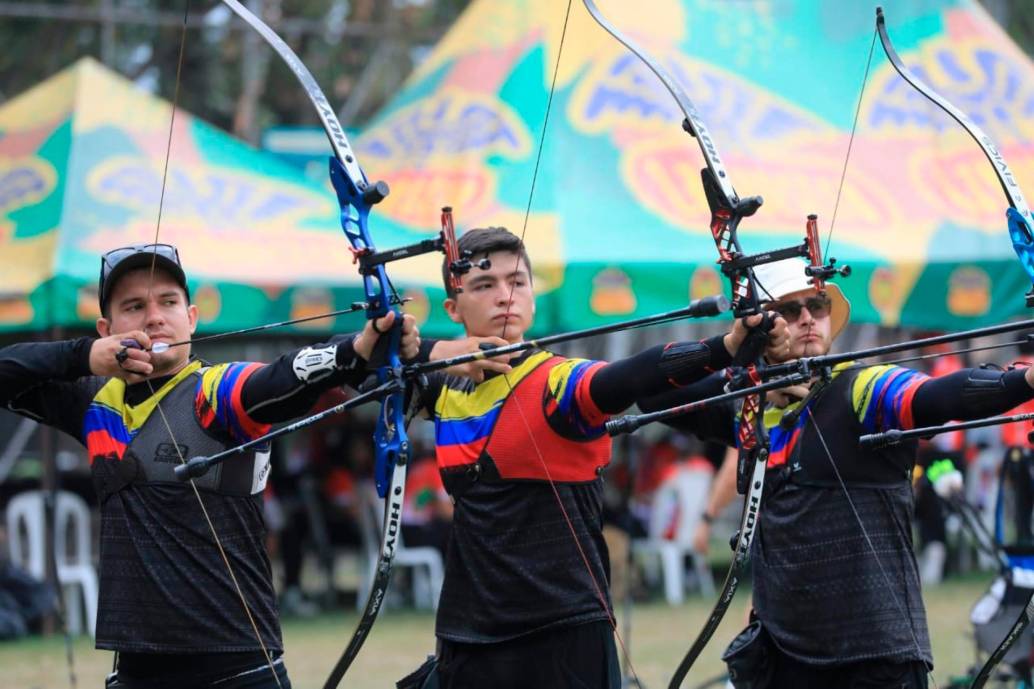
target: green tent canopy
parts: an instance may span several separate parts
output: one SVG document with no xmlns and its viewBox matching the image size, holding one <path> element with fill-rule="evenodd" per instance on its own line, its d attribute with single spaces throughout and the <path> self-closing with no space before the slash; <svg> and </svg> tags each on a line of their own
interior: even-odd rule
<svg viewBox="0 0 1034 689">
<path fill-rule="evenodd" d="M 564 34 L 565 4 L 546 0 L 475 0 L 397 96 L 361 136 L 358 147 L 366 170 L 391 183 L 395 193 L 377 210 L 417 235 L 434 229 L 427 205 L 454 205 L 458 229 L 501 224 L 526 237 L 535 267 L 542 330 L 561 330 L 670 309 L 692 298 L 727 289 L 715 268 L 716 254 L 699 176 L 703 163 L 696 141 L 681 130 L 682 112 L 645 65 L 592 21 L 581 2 L 575 2 Z M 1006 232 L 1005 198 L 983 153 L 961 128 L 900 78 L 876 44 L 841 194 L 838 190 L 875 25 L 873 5 L 804 0 L 792 3 L 747 4 L 709 0 L 650 0 L 650 11 L 625 0 L 597 0 L 603 14 L 670 70 L 701 112 L 739 194 L 764 196 L 764 207 L 740 226 L 744 251 L 754 253 L 801 242 L 808 213 L 817 213 L 824 237 L 837 211 L 828 253 L 855 269 L 842 285 L 853 304 L 855 321 L 946 329 L 994 322 L 1022 313 L 1029 280 L 1019 266 Z M 906 64 L 986 129 L 1025 188 L 1034 189 L 1034 66 L 974 1 L 885 2 L 889 30 Z"/>
<path fill-rule="evenodd" d="M 363 298 L 362 286 L 338 220 L 339 211 L 330 183 L 315 183 L 271 154 L 260 152 L 182 111 L 176 112 L 166 179 L 163 185 L 172 106 L 146 93 L 87 57 L 0 107 L 0 332 L 89 327 L 98 315 L 96 290 L 100 255 L 108 249 L 157 240 L 178 246 L 201 317 L 201 331 L 222 331 L 342 309 Z M 433 269 L 435 258 L 427 257 L 432 269 L 402 262 L 392 265 L 390 272 L 419 315 L 428 315 L 430 301 L 444 296 Z M 372 230 L 379 249 L 411 242 L 414 234 L 373 218 Z M 301 327 L 320 332 L 356 329 L 362 322 L 362 315 L 316 321 Z M 452 327 L 441 314 L 426 331 Z M 438 218 L 438 209 L 431 207 L 427 218 Z"/>
</svg>

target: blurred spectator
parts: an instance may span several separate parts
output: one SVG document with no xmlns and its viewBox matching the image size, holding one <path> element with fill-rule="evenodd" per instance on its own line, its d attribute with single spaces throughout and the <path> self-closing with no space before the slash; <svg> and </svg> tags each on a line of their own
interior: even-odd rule
<svg viewBox="0 0 1034 689">
<path fill-rule="evenodd" d="M 669 432 L 657 442 L 642 452 L 643 458 L 636 473 L 633 497 L 629 508 L 632 516 L 632 538 L 641 538 L 648 535 L 650 520 L 659 517 L 653 513 L 659 507 L 656 501 L 658 488 L 682 469 L 699 469 L 705 466 L 714 472 L 722 466 L 726 448 L 720 444 L 703 441 L 691 436 Z M 669 512 L 662 517 L 668 525 L 665 536 L 670 539 L 675 537 L 675 530 L 681 519 L 677 506 L 668 505 L 661 507 Z M 703 520 L 695 530 L 693 538 L 694 547 L 700 539 L 706 543 L 709 537 L 710 520 Z M 700 554 L 707 554 L 707 545 L 702 549 L 697 549 Z M 700 505 L 701 512 L 705 512 L 705 505 Z"/>
<path fill-rule="evenodd" d="M 271 474 L 272 495 L 267 495 L 267 518 L 271 516 L 279 520 L 279 553 L 282 558 L 284 577 L 280 606 L 283 616 L 313 616 L 320 610 L 301 585 L 301 574 L 306 552 L 314 553 L 325 578 L 326 588 L 322 597 L 324 606 L 337 605 L 337 595 L 333 586 L 334 576 L 335 548 L 343 546 L 358 548 L 360 540 L 356 516 L 354 466 L 359 465 L 369 471 L 369 437 L 366 425 L 349 416 L 337 415 L 327 418 L 282 446 L 274 454 L 275 469 Z M 339 404 L 345 397 L 339 388 L 323 394 L 313 412 Z M 269 525 L 271 529 L 278 525 L 271 520 Z"/>
<path fill-rule="evenodd" d="M 428 546 L 436 548 L 444 558 L 449 538 L 453 511 L 453 504 L 443 485 L 433 450 L 429 450 L 414 441 L 414 457 L 407 474 L 406 489 L 401 522 L 403 542 L 407 547 L 419 547 Z"/>
<path fill-rule="evenodd" d="M 7 561 L 0 561 L 0 640 L 14 639 L 27 635 L 30 630 L 36 629 L 45 615 L 57 612 L 57 600 L 52 587 L 35 579 L 29 574 Z"/>
<path fill-rule="evenodd" d="M 918 560 L 921 582 L 925 585 L 937 585 L 942 581 L 948 554 L 946 523 L 947 511 L 924 472 L 933 462 L 947 458 L 965 476 L 967 448 L 965 431 L 952 431 L 939 434 L 928 441 L 920 441 L 916 457 L 916 471 L 914 476 L 915 510 L 919 549 Z M 949 351 L 953 345 L 940 344 L 922 350 L 923 354 L 941 354 L 928 363 L 927 372 L 932 377 L 946 376 L 961 370 L 967 366 L 961 355 Z M 925 333 L 920 336 L 931 336 L 939 333 Z"/>
</svg>

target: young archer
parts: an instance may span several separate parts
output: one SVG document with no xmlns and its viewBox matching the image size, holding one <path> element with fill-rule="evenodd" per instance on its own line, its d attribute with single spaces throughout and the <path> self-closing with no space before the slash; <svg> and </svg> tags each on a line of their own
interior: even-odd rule
<svg viewBox="0 0 1034 689">
<path fill-rule="evenodd" d="M 614 363 L 564 357 L 534 348 L 461 378 L 445 373 L 431 375 L 420 402 L 435 424 L 437 464 L 455 507 L 436 626 L 438 677 L 442 689 L 477 687 L 620 687 L 620 679 L 608 585 L 608 553 L 602 534 L 602 471 L 610 462 L 611 444 L 603 426 L 609 416 L 627 409 L 635 400 L 688 384 L 728 365 L 749 330 L 760 318 L 736 323 L 727 334 L 699 342 L 678 342 L 656 346 Z M 449 291 L 443 306 L 451 319 L 465 328 L 467 340 L 433 342 L 430 359 L 476 350 L 482 342 L 500 344 L 521 342 L 533 323 L 535 308 L 531 263 L 520 238 L 501 228 L 469 230 L 459 241 L 459 250 L 485 262 L 462 277 L 461 292 Z M 786 346 L 786 326 L 776 318 L 767 345 L 780 349 Z"/>
</svg>

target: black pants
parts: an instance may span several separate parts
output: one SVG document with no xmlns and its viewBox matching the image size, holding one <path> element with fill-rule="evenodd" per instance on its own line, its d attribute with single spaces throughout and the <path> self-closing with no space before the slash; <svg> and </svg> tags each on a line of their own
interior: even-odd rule
<svg viewBox="0 0 1034 689">
<path fill-rule="evenodd" d="M 891 662 L 884 660 L 870 660 L 834 666 L 816 666 L 803 663 L 783 654 L 777 649 L 773 649 L 774 671 L 772 682 L 767 689 L 928 689 L 928 671 L 925 663 L 920 661 L 902 662 Z"/>
<path fill-rule="evenodd" d="M 221 671 L 207 669 L 200 672 L 196 669 L 176 672 L 168 672 L 161 676 L 140 677 L 131 675 L 122 667 L 107 679 L 105 685 L 106 689 L 292 689 L 282 657 L 278 657 L 273 662 L 277 677 L 273 677 L 268 663 Z"/>
<path fill-rule="evenodd" d="M 505 642 L 489 644 L 470 644 L 442 641 L 439 650 L 439 675 L 440 689 L 563 689 L 620 689 L 621 677 L 613 632 L 608 622 L 597 622 L 536 633 Z"/>
</svg>

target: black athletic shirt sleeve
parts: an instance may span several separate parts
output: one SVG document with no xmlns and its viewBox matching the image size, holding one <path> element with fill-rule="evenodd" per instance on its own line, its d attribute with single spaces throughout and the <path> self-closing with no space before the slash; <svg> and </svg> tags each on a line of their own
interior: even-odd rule
<svg viewBox="0 0 1034 689">
<path fill-rule="evenodd" d="M 244 410 L 250 418 L 260 423 L 278 423 L 304 415 L 314 406 L 320 396 L 328 390 L 344 385 L 357 388 L 368 375 L 365 361 L 353 350 L 354 334 L 333 336 L 328 342 L 311 345 L 285 353 L 272 362 L 257 369 L 244 383 L 241 394 Z M 306 358 L 323 363 L 306 367 Z"/>
<path fill-rule="evenodd" d="M 82 420 L 91 401 L 107 379 L 91 375 L 88 355 L 96 338 L 84 337 L 73 340 L 16 344 L 0 349 L 0 403 L 13 412 L 55 427 L 80 440 Z M 241 392 L 245 413 L 258 423 L 274 423 L 288 420 L 306 414 L 326 390 L 342 385 L 359 386 L 366 376 L 366 362 L 355 353 L 353 346 L 354 334 L 333 336 L 329 341 L 288 352 L 258 369 L 245 381 Z M 309 370 L 303 379 L 296 370 L 299 358 L 307 353 L 328 352 L 334 356 L 323 367 Z"/>
<path fill-rule="evenodd" d="M 672 428 L 695 435 L 700 438 L 730 446 L 735 445 L 735 423 L 738 406 L 738 400 L 723 403 L 711 404 L 700 410 L 674 417 L 663 422 Z M 637 400 L 637 405 L 643 413 L 649 413 L 724 394 L 727 379 L 723 371 L 718 371 L 688 386 L 645 397 Z"/>
<path fill-rule="evenodd" d="M 661 366 L 665 352 L 673 343 L 651 347 L 630 357 L 606 364 L 595 371 L 589 383 L 589 394 L 598 409 L 608 415 L 616 414 L 630 407 L 641 399 L 666 393 L 677 393 L 689 389 L 679 385 L 692 385 L 717 370 L 721 370 L 730 364 L 732 358 L 725 348 L 722 334 L 700 342 L 707 350 L 707 356 L 696 369 L 683 373 L 678 383 L 674 382 Z M 424 377 L 419 392 L 419 405 L 433 418 L 435 405 L 448 377 L 439 371 Z M 415 364 L 428 361 L 430 350 L 437 340 L 423 340 Z M 514 366 L 535 350 L 530 350 L 510 362 Z M 485 377 L 490 378 L 495 374 L 488 372 Z"/>
<path fill-rule="evenodd" d="M 917 390 L 912 403 L 912 413 L 916 427 L 939 425 L 955 420 L 963 421 L 983 418 L 1004 413 L 1033 398 L 1034 390 L 1025 380 L 1025 369 L 1018 368 L 1006 371 L 983 369 L 966 369 L 924 381 Z"/>
<path fill-rule="evenodd" d="M 694 370 L 683 372 L 677 384 L 662 368 L 662 359 L 670 344 L 654 346 L 630 357 L 607 364 L 596 372 L 590 383 L 590 394 L 594 402 L 601 411 L 608 414 L 616 414 L 645 398 L 678 392 L 731 363 L 731 357 L 725 348 L 721 335 L 700 342 L 707 348 L 707 359 Z"/>
<path fill-rule="evenodd" d="M 81 441 L 82 419 L 93 397 L 103 384 L 104 379 L 91 376 L 89 365 L 89 353 L 95 338 L 83 337 L 65 341 L 19 343 L 0 349 L 0 403 L 12 412 L 54 427 Z"/>
</svg>

